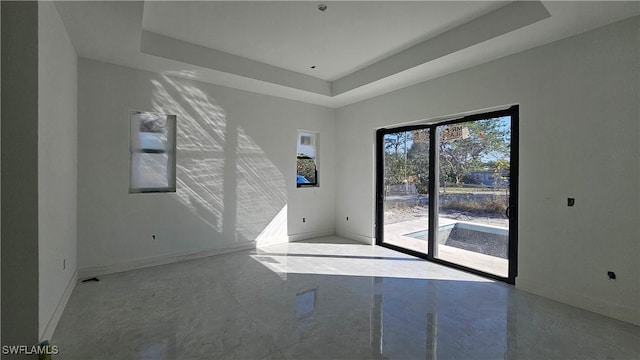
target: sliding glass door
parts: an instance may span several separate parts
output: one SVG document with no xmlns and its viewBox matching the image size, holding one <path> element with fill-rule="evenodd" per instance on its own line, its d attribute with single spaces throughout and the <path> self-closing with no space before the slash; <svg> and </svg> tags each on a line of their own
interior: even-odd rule
<svg viewBox="0 0 640 360">
<path fill-rule="evenodd" d="M 381 194 L 383 214 L 384 232 L 383 240 L 385 244 L 401 247 L 422 254 L 428 254 L 427 242 L 429 215 L 429 128 L 415 128 L 411 130 L 402 129 L 384 133 L 381 139 L 383 149 L 382 158 L 383 162 L 382 169 L 383 190 Z M 409 232 L 413 236 L 406 236 Z"/>
<path fill-rule="evenodd" d="M 517 132 L 518 108 L 515 106 L 506 110 L 469 116 L 440 123 L 379 130 L 377 136 L 377 243 L 430 260 L 513 283 L 517 272 Z"/>
</svg>

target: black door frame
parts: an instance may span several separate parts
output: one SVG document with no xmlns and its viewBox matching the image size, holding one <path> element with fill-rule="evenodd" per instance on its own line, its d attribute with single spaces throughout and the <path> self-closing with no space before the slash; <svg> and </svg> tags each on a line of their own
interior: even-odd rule
<svg viewBox="0 0 640 360">
<path fill-rule="evenodd" d="M 376 131 L 376 200 L 375 223 L 376 245 L 382 246 L 433 262 L 510 284 L 514 284 L 518 271 L 518 211 L 519 147 L 519 105 L 514 105 L 507 109 L 470 115 L 459 118 L 428 124 L 403 126 L 392 128 L 383 128 Z M 432 214 L 436 214 L 438 204 L 437 204 L 434 184 L 439 180 L 435 178 L 437 160 L 432 159 L 437 142 L 434 135 L 437 127 L 446 125 L 502 117 L 510 116 L 511 122 L 510 171 L 510 186 L 508 210 L 509 216 L 508 277 L 503 277 L 451 262 L 434 257 L 434 251 L 436 232 L 428 231 L 428 252 L 425 254 L 383 242 L 384 230 L 384 138 L 386 134 L 423 129 L 428 129 L 431 135 L 430 148 L 429 175 L 429 229 L 435 229 L 436 219 Z"/>
</svg>

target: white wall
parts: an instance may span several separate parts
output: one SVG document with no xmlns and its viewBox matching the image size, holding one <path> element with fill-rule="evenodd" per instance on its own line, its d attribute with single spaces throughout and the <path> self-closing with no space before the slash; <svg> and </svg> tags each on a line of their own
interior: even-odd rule
<svg viewBox="0 0 640 360">
<path fill-rule="evenodd" d="M 178 255 L 254 246 L 261 233 L 260 241 L 288 241 L 287 236 L 296 239 L 334 233 L 334 177 L 335 113 L 332 109 L 109 64 L 80 58 L 79 63 L 78 106 L 78 257 L 81 276 L 148 264 L 150 259 L 169 259 Z M 129 194 L 129 110 L 155 111 L 176 114 L 178 126 L 177 157 L 177 193 Z M 320 135 L 320 188 L 297 189 L 295 181 L 297 129 L 318 131 Z"/>
<path fill-rule="evenodd" d="M 38 183 L 39 273 L 39 334 L 42 339 L 50 337 L 60 316 L 75 282 L 76 276 L 76 212 L 77 152 L 77 56 L 53 2 L 39 2 L 38 83 Z"/>
<path fill-rule="evenodd" d="M 352 105 L 337 109 L 336 219 L 337 233 L 355 239 L 373 239 L 374 233 L 374 176 L 374 134 L 376 129 L 398 123 L 434 118 L 512 104 L 520 104 L 519 275 L 516 282 L 519 288 L 640 325 L 640 234 L 637 224 L 639 217 L 639 154 L 640 82 L 639 69 L 640 19 L 635 18 L 612 25 Z M 566 206 L 566 197 L 576 197 L 576 206 L 570 209 Z M 616 281 L 607 280 L 607 270 L 614 270 L 619 277 Z"/>
</svg>

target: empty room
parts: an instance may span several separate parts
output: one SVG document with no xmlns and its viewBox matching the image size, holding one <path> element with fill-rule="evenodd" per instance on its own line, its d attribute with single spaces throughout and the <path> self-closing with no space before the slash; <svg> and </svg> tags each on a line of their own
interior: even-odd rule
<svg viewBox="0 0 640 360">
<path fill-rule="evenodd" d="M 0 113 L 1 357 L 8 359 L 540 359 L 640 359 L 640 1 L 0 1 Z"/>
</svg>

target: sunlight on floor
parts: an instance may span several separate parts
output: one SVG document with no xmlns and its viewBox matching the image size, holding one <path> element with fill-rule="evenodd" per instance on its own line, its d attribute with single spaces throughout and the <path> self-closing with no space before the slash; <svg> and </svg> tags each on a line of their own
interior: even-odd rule
<svg viewBox="0 0 640 360">
<path fill-rule="evenodd" d="M 488 282 L 494 281 L 437 265 L 420 259 L 381 247 L 362 244 L 344 243 L 339 243 L 339 237 L 334 236 L 319 239 L 325 239 L 328 243 L 310 242 L 297 242 L 260 247 L 251 257 L 272 271 L 283 277 L 290 273 L 353 276 L 393 277 L 398 278 Z"/>
</svg>

